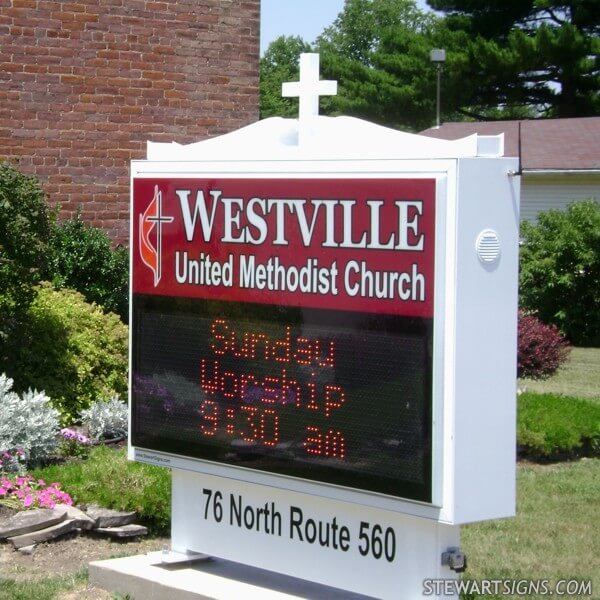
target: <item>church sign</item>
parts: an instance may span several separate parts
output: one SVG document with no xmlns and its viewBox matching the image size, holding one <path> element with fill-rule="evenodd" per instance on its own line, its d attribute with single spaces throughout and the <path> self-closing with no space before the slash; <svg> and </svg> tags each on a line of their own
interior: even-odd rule
<svg viewBox="0 0 600 600">
<path fill-rule="evenodd" d="M 234 133 L 186 147 L 169 144 L 149 144 L 148 160 L 132 162 L 132 224 L 130 458 L 173 469 L 172 552 L 182 556 L 199 552 L 363 594 L 385 598 L 410 598 L 422 595 L 424 579 L 456 577 L 460 524 L 514 514 L 515 374 L 518 241 L 518 184 L 516 159 L 503 158 L 502 139 L 472 136 L 452 143 L 389 130 L 356 119 L 319 117 L 314 98 L 334 90 L 306 72 L 307 55 L 302 55 L 301 72 L 309 90 L 286 89 L 301 94 L 300 119 L 267 119 Z"/>
</svg>

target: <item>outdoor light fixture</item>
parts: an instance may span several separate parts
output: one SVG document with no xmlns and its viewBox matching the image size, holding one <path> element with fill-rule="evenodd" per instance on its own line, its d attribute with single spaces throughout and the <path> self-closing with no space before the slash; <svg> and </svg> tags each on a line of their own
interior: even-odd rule
<svg viewBox="0 0 600 600">
<path fill-rule="evenodd" d="M 436 65 L 437 75 L 437 97 L 436 124 L 436 128 L 440 128 L 440 99 L 441 91 L 441 72 L 446 59 L 446 53 L 444 49 L 432 49 L 430 52 L 430 61 Z"/>
</svg>

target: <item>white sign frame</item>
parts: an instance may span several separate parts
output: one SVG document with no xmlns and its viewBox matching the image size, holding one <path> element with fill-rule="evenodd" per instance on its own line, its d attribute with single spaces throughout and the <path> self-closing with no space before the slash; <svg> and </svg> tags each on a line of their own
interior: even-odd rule
<svg viewBox="0 0 600 600">
<path fill-rule="evenodd" d="M 455 484 L 455 477 L 462 472 L 456 465 L 456 425 L 464 426 L 462 420 L 457 423 L 455 413 L 457 336 L 456 321 L 464 317 L 459 309 L 452 311 L 443 308 L 456 305 L 456 268 L 459 230 L 457 196 L 459 185 L 457 174 L 459 166 L 473 160 L 493 167 L 486 181 L 503 178 L 506 189 L 514 187 L 514 179 L 507 175 L 514 163 L 511 159 L 435 159 L 431 160 L 327 161 L 197 161 L 191 162 L 133 161 L 131 178 L 156 177 L 300 178 L 435 178 L 438 183 L 436 187 L 436 231 L 444 233 L 445 242 L 436 244 L 436 267 L 434 324 L 433 425 L 433 500 L 431 504 L 302 480 L 170 455 L 144 449 L 131 449 L 130 455 L 133 459 L 272 486 L 279 486 L 320 496 L 399 512 L 451 524 L 511 515 L 514 508 L 514 472 L 510 473 L 506 466 L 501 469 L 506 476 L 492 486 L 494 493 L 485 492 L 487 510 L 480 507 L 482 493 L 469 486 L 463 493 Z M 476 517 L 468 513 L 458 514 L 455 506 L 463 500 L 456 497 L 458 491 L 462 497 L 471 496 L 477 499 L 470 503 L 477 511 Z M 483 470 L 476 455 L 468 462 L 474 463 L 478 471 L 498 471 L 493 456 Z M 506 436 L 514 439 L 514 427 L 506 429 Z M 468 446 L 461 450 L 466 458 L 473 453 Z M 501 493 L 500 501 L 495 503 L 493 498 Z M 473 423 L 474 428 L 485 425 Z M 473 473 L 473 466 L 465 469 Z M 493 225 L 493 218 L 486 223 Z M 474 181 L 467 184 L 473 188 Z M 465 414 L 466 423 L 470 418 Z"/>
<path fill-rule="evenodd" d="M 396 132 L 347 118 L 329 119 L 315 116 L 308 125 L 313 134 L 298 147 L 296 126 L 278 118 L 187 148 L 174 145 L 149 145 L 149 161 L 132 161 L 132 180 L 139 178 L 255 178 L 406 179 L 427 178 L 436 180 L 436 216 L 432 441 L 432 503 L 427 503 L 174 455 L 130 446 L 129 458 L 173 468 L 172 548 L 175 553 L 200 552 L 382 598 L 414 598 L 424 593 L 424 578 L 452 579 L 457 575 L 441 563 L 441 552 L 459 544 L 459 524 L 515 515 L 516 348 L 519 180 L 514 174 L 518 167 L 516 159 L 502 158 L 502 142 L 474 137 L 450 143 Z M 296 543 L 290 535 L 273 536 L 231 524 L 231 498 L 241 493 L 255 511 L 275 497 L 283 520 L 293 504 L 325 521 L 335 513 L 348 527 L 353 549 L 331 554 L 331 549 Z M 356 546 L 362 522 L 377 523 L 396 532 L 397 554 L 392 562 L 361 555 Z M 499 254 L 487 263 L 477 252 L 477 239 L 483 231 L 497 235 Z M 219 491 L 230 522 L 212 519 L 204 490 Z"/>
</svg>

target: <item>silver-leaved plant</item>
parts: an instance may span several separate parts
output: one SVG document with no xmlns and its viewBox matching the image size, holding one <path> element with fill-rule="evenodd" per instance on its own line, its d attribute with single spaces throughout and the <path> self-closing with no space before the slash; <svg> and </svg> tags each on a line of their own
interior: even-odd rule
<svg viewBox="0 0 600 600">
<path fill-rule="evenodd" d="M 109 400 L 103 400 L 92 403 L 90 408 L 86 409 L 81 412 L 81 416 L 83 423 L 87 426 L 91 439 L 98 440 L 104 438 L 116 438 L 126 436 L 128 429 L 128 406 L 117 397 L 114 397 Z"/>
<path fill-rule="evenodd" d="M 0 452 L 12 452 L 17 449 L 22 452 L 28 465 L 37 463 L 52 454 L 57 446 L 57 434 L 59 427 L 59 412 L 51 406 L 50 398 L 43 392 L 29 390 L 20 397 L 13 389 L 13 380 L 2 374 L 0 378 Z"/>
</svg>

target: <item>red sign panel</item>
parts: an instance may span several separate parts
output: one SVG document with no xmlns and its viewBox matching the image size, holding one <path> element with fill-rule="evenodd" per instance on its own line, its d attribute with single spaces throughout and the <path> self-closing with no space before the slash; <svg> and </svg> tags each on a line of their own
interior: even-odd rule
<svg viewBox="0 0 600 600">
<path fill-rule="evenodd" d="M 133 204 L 133 293 L 157 296 L 180 297 L 375 313 L 427 318 L 433 317 L 435 224 L 435 179 L 168 179 L 134 179 Z"/>
</svg>

